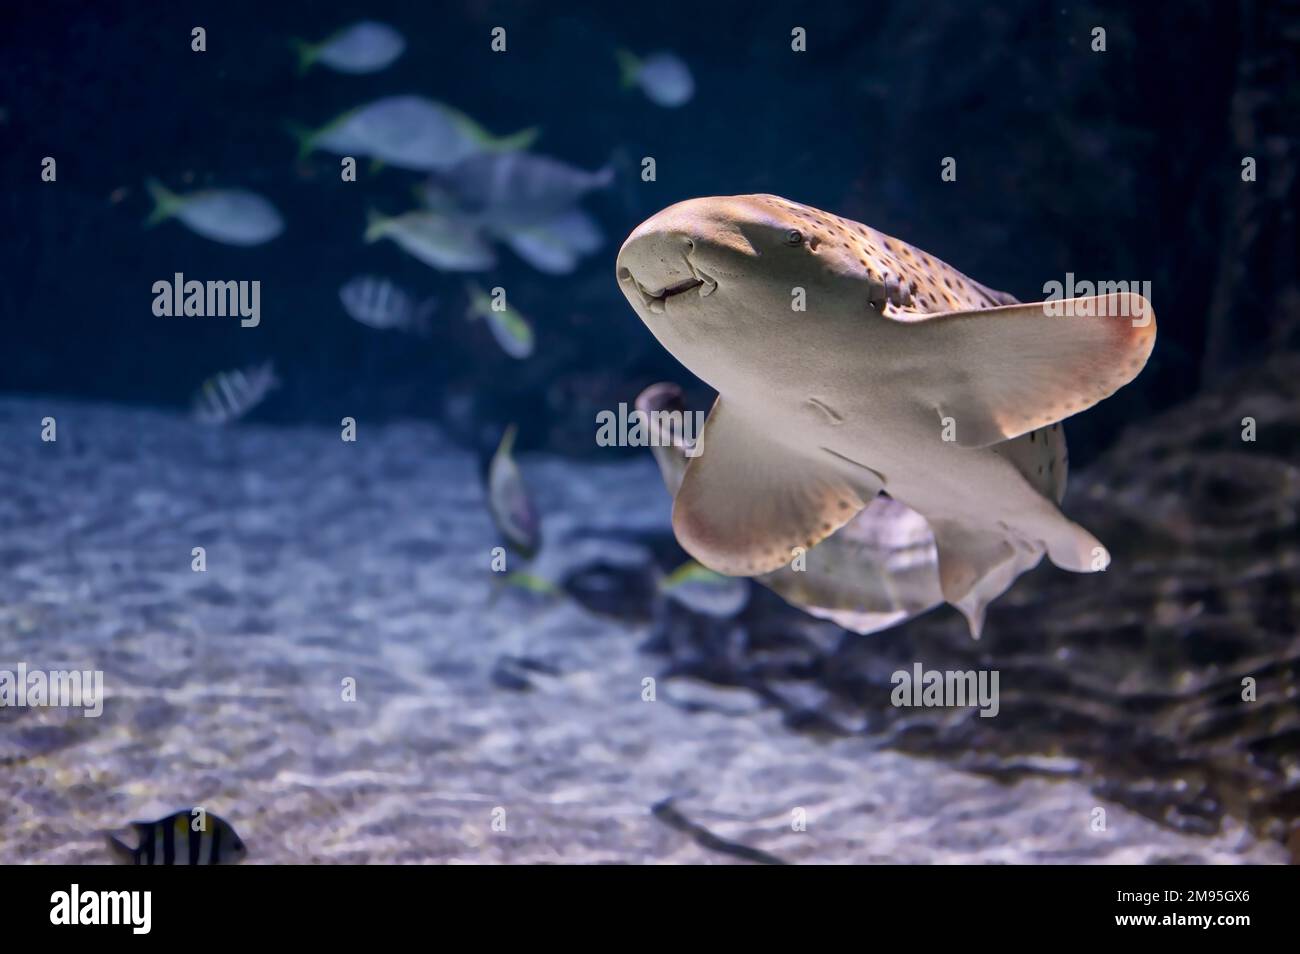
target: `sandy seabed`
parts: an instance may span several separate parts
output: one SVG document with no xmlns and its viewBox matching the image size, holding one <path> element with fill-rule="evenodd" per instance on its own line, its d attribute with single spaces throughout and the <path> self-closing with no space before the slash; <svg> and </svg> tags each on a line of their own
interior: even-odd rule
<svg viewBox="0 0 1300 954">
<path fill-rule="evenodd" d="M 426 423 L 361 429 L 356 444 L 343 443 L 334 429 L 241 426 L 214 432 L 167 413 L 36 399 L 0 401 L 5 492 L 0 501 L 0 669 L 102 669 L 106 698 L 100 719 L 57 708 L 0 709 L 0 862 L 106 863 L 103 831 L 198 804 L 230 820 L 250 847 L 249 862 L 733 862 L 652 815 L 651 806 L 668 797 L 695 825 L 791 862 L 1273 862 L 1285 860 L 1281 845 L 1257 842 L 1233 821 L 1212 838 L 1180 834 L 1090 793 L 1086 780 L 1031 778 L 1007 784 L 883 748 L 868 736 L 823 740 L 792 732 L 747 691 L 660 677 L 655 702 L 642 701 L 643 679 L 659 676 L 663 661 L 641 651 L 649 627 L 595 616 L 568 598 L 543 599 L 494 587 L 489 555 L 498 540 L 487 515 L 475 460 Z M 651 459 L 597 465 L 526 455 L 521 462 L 544 514 L 548 545 L 538 569 L 562 565 L 591 533 L 667 533 L 669 502 Z M 506 657 L 541 661 L 513 688 L 492 676 Z M 41 420 L 56 418 L 58 442 L 41 442 Z M 207 572 L 190 569 L 196 546 L 206 548 Z M 356 702 L 343 701 L 343 680 L 356 679 Z M 1106 808 L 1106 831 L 1091 828 L 1096 807 Z"/>
</svg>

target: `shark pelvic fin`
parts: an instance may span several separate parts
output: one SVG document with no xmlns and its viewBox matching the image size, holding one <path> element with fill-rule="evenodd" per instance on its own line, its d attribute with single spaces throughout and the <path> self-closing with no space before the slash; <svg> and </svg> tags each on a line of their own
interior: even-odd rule
<svg viewBox="0 0 1300 954">
<path fill-rule="evenodd" d="M 954 532 L 953 526 L 941 524 L 944 532 L 936 535 L 939 556 L 941 583 L 947 601 L 961 612 L 966 619 L 971 636 L 978 639 L 982 631 L 987 606 L 1005 592 L 1021 574 L 1036 566 L 1042 560 L 1043 550 L 1035 548 L 1016 548 L 1006 541 L 985 538 L 982 546 L 967 534 Z"/>
<path fill-rule="evenodd" d="M 708 418 L 701 437 L 699 454 L 689 461 L 674 503 L 673 526 L 679 543 L 702 564 L 718 572 L 739 576 L 762 575 L 789 564 L 800 548 L 807 551 L 851 519 L 880 490 L 880 482 L 870 470 L 854 466 L 854 470 L 830 456 L 815 458 L 801 456 L 774 441 L 761 421 L 744 416 L 719 398 Z"/>
</svg>

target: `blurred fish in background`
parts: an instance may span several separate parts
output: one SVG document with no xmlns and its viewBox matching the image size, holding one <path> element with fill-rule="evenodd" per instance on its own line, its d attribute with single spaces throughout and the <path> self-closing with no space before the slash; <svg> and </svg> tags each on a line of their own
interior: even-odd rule
<svg viewBox="0 0 1300 954">
<path fill-rule="evenodd" d="M 284 230 L 284 221 L 270 201 L 254 193 L 239 189 L 222 189 L 204 190 L 182 195 L 174 193 L 157 180 L 151 178 L 146 181 L 146 187 L 156 204 L 145 225 L 151 227 L 171 218 L 177 219 L 198 235 L 225 244 L 240 246 L 252 246 L 265 243 L 278 236 Z"/>
<path fill-rule="evenodd" d="M 749 600 L 750 592 L 749 578 L 725 576 L 709 569 L 693 560 L 688 560 L 659 582 L 658 590 L 667 597 L 695 613 L 718 619 L 729 619 L 743 611 Z"/>
<path fill-rule="evenodd" d="M 242 418 L 264 401 L 271 391 L 280 385 L 271 360 L 257 365 L 220 373 L 204 381 L 194 398 L 193 411 L 195 418 L 201 423 L 208 425 L 226 425 Z"/>
<path fill-rule="evenodd" d="M 297 39 L 291 41 L 299 56 L 299 73 L 306 73 L 314 64 L 319 63 L 341 73 L 356 74 L 374 73 L 385 69 L 401 56 L 406 47 L 406 41 L 398 31 L 386 24 L 373 21 L 360 21 L 335 33 L 322 42 L 313 44 Z"/>
<path fill-rule="evenodd" d="M 471 319 L 481 318 L 485 320 L 492 335 L 503 351 L 511 357 L 522 360 L 531 356 L 534 348 L 534 332 L 528 320 L 510 305 L 493 297 L 476 284 L 466 283 L 466 291 L 469 303 L 467 317 Z"/>
<path fill-rule="evenodd" d="M 387 216 L 372 210 L 364 235 L 366 243 L 372 243 L 384 238 L 390 239 L 409 254 L 429 266 L 444 271 L 468 272 L 489 270 L 496 265 L 496 256 L 491 245 L 476 226 L 465 220 L 426 210 L 414 210 L 395 216 Z"/>
<path fill-rule="evenodd" d="M 583 257 L 594 254 L 604 244 L 604 237 L 592 216 L 580 209 L 572 208 L 548 221 L 532 225 L 492 230 L 515 254 L 539 271 L 551 275 L 565 275 L 576 271 Z"/>
<path fill-rule="evenodd" d="M 531 266 L 545 274 L 562 275 L 575 272 L 582 258 L 597 252 L 605 240 L 595 220 L 577 205 L 589 193 L 606 188 L 614 181 L 612 165 L 591 173 L 549 157 L 520 152 L 485 154 L 467 159 L 446 173 L 436 174 L 416 191 L 426 206 L 495 237 Z"/>
<path fill-rule="evenodd" d="M 436 308 L 437 300 L 431 297 L 420 303 L 389 279 L 370 275 L 357 275 L 347 282 L 339 289 L 339 298 L 347 314 L 359 323 L 378 330 L 394 330 L 426 336 L 431 332 L 429 319 Z"/>
<path fill-rule="evenodd" d="M 427 206 L 473 217 L 488 227 L 504 229 L 547 223 L 578 204 L 589 194 L 607 188 L 614 180 L 612 164 L 590 172 L 552 157 L 525 152 L 481 153 L 466 159 L 447 170 L 433 174 L 421 190 Z"/>
<path fill-rule="evenodd" d="M 380 99 L 345 112 L 316 130 L 307 130 L 293 124 L 289 128 L 299 141 L 301 158 L 316 150 L 324 150 L 340 156 L 364 156 L 393 167 L 422 172 L 451 168 L 466 158 L 483 153 L 527 149 L 540 133 L 535 127 L 505 136 L 495 136 L 465 114 L 447 105 L 416 95 L 399 95 Z"/>
<path fill-rule="evenodd" d="M 684 105 L 693 98 L 695 90 L 694 78 L 686 63 L 678 56 L 670 52 L 656 52 L 641 58 L 627 50 L 621 49 L 616 52 L 623 88 L 638 87 L 654 104 L 668 108 L 676 108 Z"/>
<path fill-rule="evenodd" d="M 489 464 L 487 480 L 488 484 L 487 500 L 490 513 L 499 532 L 511 550 L 526 558 L 534 556 L 541 547 L 541 519 L 536 506 L 525 484 L 518 466 L 513 457 L 513 449 L 517 432 L 516 426 L 512 424 L 507 427 Z"/>
</svg>

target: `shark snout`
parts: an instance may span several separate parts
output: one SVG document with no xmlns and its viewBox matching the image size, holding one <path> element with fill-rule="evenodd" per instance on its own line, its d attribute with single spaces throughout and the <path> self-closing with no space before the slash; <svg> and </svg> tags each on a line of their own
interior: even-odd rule
<svg viewBox="0 0 1300 954">
<path fill-rule="evenodd" d="M 690 258 L 696 246 L 694 239 L 683 232 L 670 230 L 634 233 L 624 245 L 618 257 L 618 278 L 629 297 L 638 297 L 653 314 L 663 313 L 668 298 L 700 290 L 699 294 L 710 294 L 716 287 L 716 282 L 699 271 Z"/>
</svg>

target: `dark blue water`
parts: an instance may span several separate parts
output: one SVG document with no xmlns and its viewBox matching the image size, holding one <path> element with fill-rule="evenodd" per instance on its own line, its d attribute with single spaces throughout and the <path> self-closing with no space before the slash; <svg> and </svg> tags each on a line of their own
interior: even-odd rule
<svg viewBox="0 0 1300 954">
<path fill-rule="evenodd" d="M 656 3 L 647 7 L 513 3 L 249 3 L 144 5 L 96 2 L 6 9 L 0 47 L 8 219 L 0 389 L 181 407 L 203 378 L 228 368 L 272 358 L 286 386 L 256 414 L 274 422 L 443 415 L 448 394 L 471 394 L 476 415 L 491 423 L 522 420 L 522 443 L 588 454 L 589 407 L 609 407 L 658 378 L 690 379 L 631 315 L 612 277 L 616 247 L 636 223 L 673 201 L 699 195 L 770 191 L 871 224 L 930 251 L 983 282 L 1029 301 L 1065 275 L 1150 282 L 1161 321 L 1161 348 L 1139 381 L 1071 427 L 1077 461 L 1089 458 L 1124 423 L 1192 392 L 1205 362 L 1207 306 L 1237 165 L 1227 124 L 1232 56 L 1249 28 L 1224 4 L 879 3 L 845 4 Z M 458 107 L 496 133 L 541 126 L 535 150 L 591 170 L 613 160 L 619 181 L 588 204 L 606 232 L 606 246 L 570 277 L 545 277 L 507 253 L 483 283 L 503 285 L 538 328 L 537 355 L 516 364 L 464 320 L 460 277 L 431 270 L 387 243 L 363 244 L 366 210 L 404 211 L 419 175 L 391 169 L 342 184 L 336 158 L 320 152 L 299 163 L 286 122 L 316 126 L 356 105 L 396 93 L 418 93 Z M 288 222 L 284 234 L 264 247 L 234 249 L 199 238 L 174 222 L 146 230 L 146 176 L 179 188 L 247 187 L 271 199 Z M 359 271 L 384 275 L 443 304 L 428 342 L 378 335 L 343 316 L 336 289 Z M 409 47 L 392 68 L 352 77 L 321 68 L 297 76 L 290 38 L 320 39 L 362 16 L 385 20 L 404 33 Z M 179 271 L 193 278 L 262 281 L 261 327 L 154 317 L 150 285 Z M 614 49 L 676 51 L 694 71 L 698 93 L 683 109 L 663 109 L 620 87 Z M 1268 318 L 1240 313 L 1227 363 L 1263 348 Z M 57 183 L 39 181 L 44 156 L 58 159 Z M 789 49 L 793 26 L 807 29 L 807 53 Z M 1090 50 L 1092 28 L 1107 27 L 1107 52 Z M 645 155 L 657 160 L 657 182 L 636 175 Z M 192 27 L 207 29 L 207 52 L 190 50 Z M 940 181 L 944 156 L 958 160 L 956 182 Z M 507 29 L 507 52 L 489 49 L 496 25 Z"/>
</svg>

